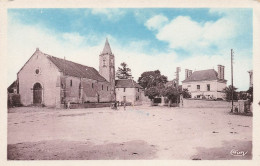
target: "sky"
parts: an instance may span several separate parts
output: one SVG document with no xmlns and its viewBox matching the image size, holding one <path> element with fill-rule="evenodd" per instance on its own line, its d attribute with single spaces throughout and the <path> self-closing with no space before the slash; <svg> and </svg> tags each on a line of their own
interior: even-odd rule
<svg viewBox="0 0 260 166">
<path fill-rule="evenodd" d="M 176 67 L 181 67 L 180 77 L 180 81 L 183 81 L 185 76 L 185 69 L 189 69 L 195 71 L 209 69 L 213 69 L 217 70 L 217 64 L 225 65 L 225 78 L 227 81 L 227 86 L 231 84 L 231 70 L 230 53 L 232 48 L 234 51 L 234 86 L 241 90 L 247 90 L 249 87 L 249 76 L 248 71 L 253 69 L 253 56 L 252 49 L 253 41 L 252 8 L 128 8 L 72 8 L 56 9 L 52 8 L 22 9 L 14 9 L 8 9 L 8 63 L 8 84 L 10 84 L 17 78 L 17 73 L 35 51 L 37 47 L 43 52 L 51 55 L 69 60 L 98 69 L 99 59 L 99 55 L 102 51 L 107 37 L 110 44 L 112 51 L 115 56 L 115 63 L 116 71 L 122 62 L 126 62 L 131 70 L 136 81 L 144 71 L 158 70 L 170 80 L 175 78 Z"/>
</svg>

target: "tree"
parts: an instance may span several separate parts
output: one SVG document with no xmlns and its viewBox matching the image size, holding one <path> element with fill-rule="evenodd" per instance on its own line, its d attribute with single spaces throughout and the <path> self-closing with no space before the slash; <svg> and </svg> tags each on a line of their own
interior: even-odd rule
<svg viewBox="0 0 260 166">
<path fill-rule="evenodd" d="M 181 93 L 183 96 L 183 98 L 191 98 L 191 95 L 187 88 L 184 88 L 181 92 Z"/>
<path fill-rule="evenodd" d="M 180 94 L 177 88 L 175 88 L 171 86 L 169 87 L 167 87 L 163 89 L 162 94 L 163 96 L 168 98 L 168 99 L 171 103 L 175 103 L 177 102 L 180 95 Z"/>
<path fill-rule="evenodd" d="M 131 69 L 129 68 L 128 67 L 126 63 L 124 62 L 120 64 L 121 66 L 122 67 L 118 67 L 118 69 L 116 73 L 116 77 L 119 79 L 130 79 L 132 78 Z"/>
<path fill-rule="evenodd" d="M 162 76 L 159 70 L 154 70 L 156 71 L 149 71 L 142 73 L 140 77 L 138 79 L 138 83 L 145 89 L 153 87 L 157 87 L 159 89 L 163 89 L 164 87 L 164 85 L 167 81 L 167 77 L 163 75 Z"/>
<path fill-rule="evenodd" d="M 155 97 L 160 95 L 160 90 L 156 87 L 152 87 L 145 89 L 145 96 L 148 96 L 149 99 L 153 100 Z"/>
<path fill-rule="evenodd" d="M 227 101 L 231 101 L 232 99 L 232 87 L 230 84 L 229 86 L 223 89 L 223 91 L 225 94 L 226 95 L 225 98 Z M 238 93 L 236 92 L 237 88 L 233 87 L 233 100 L 237 100 L 238 98 Z"/>
<path fill-rule="evenodd" d="M 248 100 L 249 98 L 250 102 L 253 102 L 253 87 L 250 87 L 248 91 L 246 92 L 250 95 L 248 95 Z"/>
</svg>

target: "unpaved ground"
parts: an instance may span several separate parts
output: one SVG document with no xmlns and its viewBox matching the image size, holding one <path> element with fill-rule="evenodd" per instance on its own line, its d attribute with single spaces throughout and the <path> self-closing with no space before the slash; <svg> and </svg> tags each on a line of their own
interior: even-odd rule
<svg viewBox="0 0 260 166">
<path fill-rule="evenodd" d="M 125 112 L 122 107 L 117 112 L 108 108 L 95 108 L 66 110 L 41 108 L 30 108 L 26 107 L 9 109 L 8 118 L 8 159 L 13 160 L 76 160 L 99 159 L 178 159 L 186 160 L 197 159 L 207 160 L 208 159 L 252 159 L 252 117 L 235 115 L 228 114 L 229 109 L 221 108 L 174 108 L 142 106 L 128 107 Z M 243 156 L 239 155 L 230 155 L 230 151 L 243 152 L 247 153 Z"/>
</svg>

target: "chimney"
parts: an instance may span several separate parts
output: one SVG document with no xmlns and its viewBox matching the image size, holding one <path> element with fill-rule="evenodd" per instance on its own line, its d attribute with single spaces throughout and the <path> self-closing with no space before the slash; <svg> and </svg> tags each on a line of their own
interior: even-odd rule
<svg viewBox="0 0 260 166">
<path fill-rule="evenodd" d="M 185 70 L 185 79 L 186 79 L 191 76 L 192 72 L 192 70 L 186 69 Z"/>
<path fill-rule="evenodd" d="M 218 79 L 222 79 L 223 81 L 224 77 L 224 66 L 220 65 L 218 65 Z"/>
<path fill-rule="evenodd" d="M 186 69 L 185 70 L 185 79 L 189 78 L 188 77 L 188 71 L 190 70 Z"/>
<path fill-rule="evenodd" d="M 189 78 L 192 74 L 192 70 L 188 70 L 188 76 Z"/>
</svg>

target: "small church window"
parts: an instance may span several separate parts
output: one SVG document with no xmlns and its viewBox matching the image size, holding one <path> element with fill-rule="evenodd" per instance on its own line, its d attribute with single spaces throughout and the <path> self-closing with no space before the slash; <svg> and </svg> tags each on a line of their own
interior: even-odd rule
<svg viewBox="0 0 260 166">
<path fill-rule="evenodd" d="M 127 88 L 124 88 L 124 93 L 126 89 Z"/>
<path fill-rule="evenodd" d="M 92 88 L 94 88 L 94 83 L 92 83 Z"/>
<path fill-rule="evenodd" d="M 70 85 L 72 88 L 72 80 L 70 80 Z"/>
<path fill-rule="evenodd" d="M 106 65 L 106 61 L 107 60 L 103 59 L 103 67 L 107 66 Z"/>
<path fill-rule="evenodd" d="M 108 90 L 108 85 L 107 87 L 107 92 Z"/>
<path fill-rule="evenodd" d="M 197 85 L 197 90 L 200 90 L 200 85 Z"/>
<path fill-rule="evenodd" d="M 103 89 L 103 84 L 102 86 L 102 91 Z"/>
</svg>

